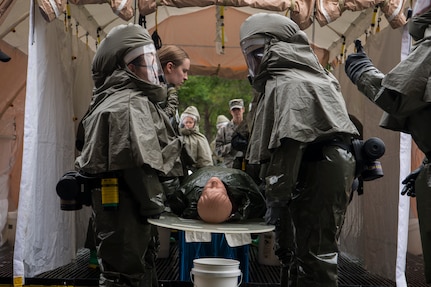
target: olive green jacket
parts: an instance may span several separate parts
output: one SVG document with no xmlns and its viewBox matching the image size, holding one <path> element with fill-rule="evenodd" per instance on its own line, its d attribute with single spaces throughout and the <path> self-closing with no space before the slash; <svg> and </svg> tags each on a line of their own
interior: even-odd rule
<svg viewBox="0 0 431 287">
<path fill-rule="evenodd" d="M 182 146 L 181 140 L 176 135 L 166 114 L 157 103 L 163 100 L 166 95 L 166 90 L 138 79 L 130 71 L 121 69 L 115 71 L 104 84 L 95 91 L 94 101 L 89 111 L 83 119 L 83 124 L 85 135 L 85 143 L 81 154 L 76 160 L 76 165 L 78 169 L 88 173 L 94 174 L 135 167 L 139 167 L 145 164 L 158 171 L 161 175 L 172 176 L 182 176 L 182 169 L 180 159 L 180 154 Z"/>
<path fill-rule="evenodd" d="M 269 159 L 271 150 L 280 146 L 282 139 L 292 139 L 306 144 L 329 136 L 338 133 L 357 135 L 358 131 L 350 120 L 347 111 L 344 99 L 341 93 L 339 83 L 333 75 L 322 67 L 318 61 L 302 31 L 298 31 L 288 42 L 279 41 L 274 39 L 266 46 L 259 73 L 253 82 L 253 86 L 260 93 L 254 112 L 254 117 L 251 129 L 250 143 L 246 157 L 250 163 L 258 163 Z"/>
<path fill-rule="evenodd" d="M 425 153 L 431 153 L 431 133 L 429 129 L 429 123 L 431 120 L 431 39 L 429 38 L 418 42 L 407 58 L 401 62 L 384 77 L 381 84 L 385 88 L 399 93 L 393 106 L 391 114 L 384 112 L 380 124 L 382 127 L 396 131 L 401 131 L 410 134 L 421 150 Z"/>
</svg>

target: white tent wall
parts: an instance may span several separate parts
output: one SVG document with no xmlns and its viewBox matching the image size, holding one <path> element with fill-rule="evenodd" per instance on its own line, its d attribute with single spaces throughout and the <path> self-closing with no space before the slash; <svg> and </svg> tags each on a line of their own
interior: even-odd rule
<svg viewBox="0 0 431 287">
<path fill-rule="evenodd" d="M 14 278 L 23 283 L 24 277 L 30 277 L 68 263 L 75 257 L 77 248 L 83 246 L 89 218 L 89 208 L 74 212 L 60 210 L 60 200 L 56 194 L 55 187 L 58 180 L 65 172 L 74 169 L 75 147 L 75 128 L 77 119 L 82 117 L 91 99 L 92 81 L 88 73 L 90 69 L 93 52 L 65 30 L 59 21 L 47 25 L 38 12 L 32 14 L 35 9 L 31 9 L 29 37 L 26 106 L 25 110 L 23 160 L 18 212 L 17 228 L 14 255 Z"/>
</svg>

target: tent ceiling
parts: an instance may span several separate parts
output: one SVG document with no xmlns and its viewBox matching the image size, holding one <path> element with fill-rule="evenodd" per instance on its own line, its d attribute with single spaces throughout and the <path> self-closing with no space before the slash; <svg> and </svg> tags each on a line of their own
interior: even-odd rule
<svg viewBox="0 0 431 287">
<path fill-rule="evenodd" d="M 216 13 L 217 6 L 212 5 L 205 7 L 187 7 L 181 8 L 164 6 L 160 6 L 156 12 L 146 15 L 144 24 L 151 34 L 154 30 L 157 22 L 157 30 L 163 44 L 175 44 L 183 47 L 190 55 L 192 62 L 192 74 L 217 74 L 223 77 L 245 77 L 245 63 L 240 52 L 239 43 L 239 27 L 243 20 L 253 13 L 264 12 L 285 14 L 285 12 L 279 12 L 247 7 L 240 7 L 226 6 L 224 15 L 225 45 L 224 54 L 217 54 L 216 45 L 217 32 L 216 27 L 217 18 Z M 311 42 L 327 51 L 327 62 L 332 62 L 340 55 L 344 38 L 348 45 L 366 32 L 370 32 L 370 26 L 373 15 L 373 9 L 369 8 L 361 11 L 346 11 L 335 21 L 321 27 L 316 21 L 305 30 Z M 89 45 L 95 51 L 97 47 L 97 38 L 103 39 L 112 27 L 123 23 L 130 22 L 139 23 L 138 13 L 127 22 L 113 13 L 110 4 L 102 4 L 70 5 L 71 16 L 70 29 L 75 35 L 78 30 L 78 37 Z M 0 38 L 10 45 L 27 53 L 27 46 L 32 37 L 28 32 L 29 11 L 30 5 L 29 1 L 14 0 L 12 9 L 5 15 L 0 15 Z M 385 17 L 381 15 L 380 29 L 388 27 L 388 23 Z M 54 21 L 64 21 L 66 17 L 60 16 Z"/>
</svg>

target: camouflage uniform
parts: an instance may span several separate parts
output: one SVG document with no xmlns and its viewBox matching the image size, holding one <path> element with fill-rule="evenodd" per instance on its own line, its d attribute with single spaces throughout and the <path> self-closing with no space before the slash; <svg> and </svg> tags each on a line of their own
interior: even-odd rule
<svg viewBox="0 0 431 287">
<path fill-rule="evenodd" d="M 243 169 L 243 163 L 244 155 L 243 151 L 237 150 L 232 147 L 231 141 L 234 134 L 239 124 L 234 123 L 233 118 L 227 125 L 221 128 L 217 131 L 215 147 L 215 151 L 217 156 L 223 158 L 223 163 L 226 167 L 239 169 Z M 242 99 L 234 99 L 229 101 L 229 107 L 232 113 L 232 109 L 244 109 L 244 103 Z"/>
<path fill-rule="evenodd" d="M 231 143 L 232 137 L 237 127 L 231 120 L 227 125 L 221 128 L 217 131 L 216 142 L 216 148 L 215 146 L 216 155 L 223 158 L 223 166 L 230 168 L 237 168 L 242 169 L 238 165 L 234 166 L 235 159 L 242 161 L 243 156 L 243 152 L 236 150 L 232 148 Z"/>
</svg>

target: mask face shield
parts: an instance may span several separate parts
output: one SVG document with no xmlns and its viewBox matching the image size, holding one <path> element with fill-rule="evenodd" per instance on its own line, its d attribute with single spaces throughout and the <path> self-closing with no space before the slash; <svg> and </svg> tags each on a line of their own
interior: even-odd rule
<svg viewBox="0 0 431 287">
<path fill-rule="evenodd" d="M 260 37 L 255 37 L 251 38 L 244 39 L 240 44 L 248 67 L 249 72 L 249 76 L 253 78 L 256 76 L 260 69 L 261 62 L 263 57 L 265 45 L 269 39 Z"/>
<path fill-rule="evenodd" d="M 129 63 L 137 67 L 135 74 L 142 79 L 156 85 L 160 85 L 165 82 L 164 73 L 157 54 L 155 46 L 151 43 L 141 47 L 136 48 L 127 54 L 125 58 L 125 62 L 128 63 L 127 59 L 130 58 L 134 59 Z"/>
</svg>

